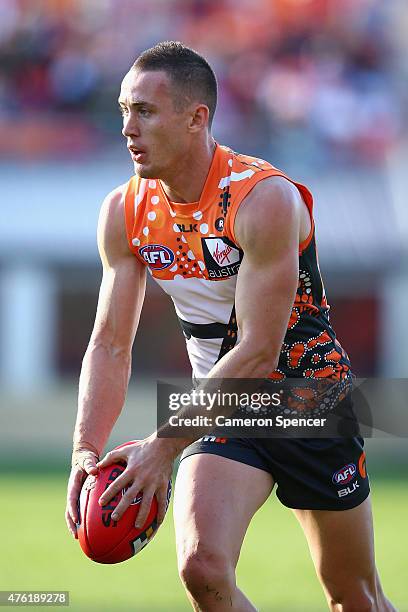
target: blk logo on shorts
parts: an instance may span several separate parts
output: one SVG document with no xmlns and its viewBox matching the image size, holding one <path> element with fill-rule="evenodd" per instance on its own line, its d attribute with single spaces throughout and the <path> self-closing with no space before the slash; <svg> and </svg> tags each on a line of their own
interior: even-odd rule
<svg viewBox="0 0 408 612">
<path fill-rule="evenodd" d="M 338 490 L 337 493 L 338 493 L 338 497 L 344 497 L 355 492 L 359 487 L 360 485 L 356 482 L 354 482 L 354 483 L 347 487 L 343 489 Z"/>
</svg>

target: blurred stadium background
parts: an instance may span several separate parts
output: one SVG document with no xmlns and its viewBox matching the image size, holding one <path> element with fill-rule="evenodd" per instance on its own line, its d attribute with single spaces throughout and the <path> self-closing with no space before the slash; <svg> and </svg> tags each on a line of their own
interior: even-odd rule
<svg viewBox="0 0 408 612">
<path fill-rule="evenodd" d="M 406 0 L 75 0 L 0 0 L 0 449 L 2 496 L 8 486 L 25 509 L 7 503 L 16 525 L 7 535 L 9 557 L 20 564 L 16 549 L 26 551 L 25 564 L 17 574 L 7 562 L 0 588 L 71 588 L 73 610 L 131 609 L 120 569 L 91 567 L 64 533 L 63 516 L 65 477 L 69 460 L 79 368 L 92 326 L 101 274 L 95 237 L 99 206 L 106 193 L 130 177 L 133 169 L 121 136 L 117 99 L 121 79 L 139 52 L 161 40 L 179 39 L 207 56 L 219 79 L 220 99 L 214 127 L 215 139 L 237 150 L 263 157 L 310 187 L 316 198 L 317 240 L 334 326 L 359 376 L 408 377 L 408 326 L 405 319 L 408 296 L 408 208 L 406 203 L 408 155 L 407 89 L 408 13 Z M 263 610 L 279 609 L 288 612 L 325 610 L 300 534 L 292 548 L 294 526 L 276 503 L 261 512 L 262 539 L 254 527 L 243 555 L 243 576 Z M 169 300 L 150 283 L 134 351 L 134 373 L 125 411 L 114 432 L 110 444 L 150 434 L 155 424 L 155 381 L 158 376 L 182 375 L 189 371 L 182 337 Z M 398 525 L 402 528 L 401 512 L 408 461 L 406 440 L 369 440 L 373 481 L 377 480 L 379 561 L 401 610 L 408 610 L 408 594 L 402 577 L 408 556 L 398 540 Z M 145 585 L 152 584 L 133 610 L 188 610 L 177 580 L 170 520 L 165 533 L 143 555 L 151 562 L 134 561 Z M 265 563 L 275 576 L 276 569 L 263 542 L 270 523 L 282 526 L 281 556 L 288 547 L 277 588 L 269 591 Z M 26 511 L 39 496 L 33 477 L 41 475 L 51 529 L 41 557 L 37 530 Z M 161 581 L 167 599 L 158 592 L 155 558 L 168 560 Z M 289 575 L 304 576 L 296 594 L 285 583 Z M 99 585 L 105 575 L 119 581 L 102 593 Z M 68 574 L 79 563 L 83 577 Z M 52 542 L 61 542 L 62 551 L 53 551 Z M 135 581 L 128 564 L 124 575 Z"/>
</svg>

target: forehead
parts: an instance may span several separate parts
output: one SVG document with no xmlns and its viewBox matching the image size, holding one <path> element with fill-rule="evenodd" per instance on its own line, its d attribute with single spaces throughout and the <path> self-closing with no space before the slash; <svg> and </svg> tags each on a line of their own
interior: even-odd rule
<svg viewBox="0 0 408 612">
<path fill-rule="evenodd" d="M 170 103 L 172 96 L 170 77 L 163 71 L 143 71 L 131 69 L 125 76 L 122 82 L 120 91 L 119 102 L 124 103 L 129 105 L 142 102 L 146 102 L 152 104 L 157 104 Z"/>
</svg>

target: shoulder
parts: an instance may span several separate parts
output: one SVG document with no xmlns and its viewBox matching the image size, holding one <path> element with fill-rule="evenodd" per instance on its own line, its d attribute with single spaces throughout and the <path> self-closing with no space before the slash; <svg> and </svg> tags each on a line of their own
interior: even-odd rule
<svg viewBox="0 0 408 612">
<path fill-rule="evenodd" d="M 101 255 L 108 257 L 123 254 L 130 254 L 127 241 L 125 218 L 125 197 L 128 187 L 128 182 L 117 187 L 109 193 L 104 199 L 101 206 L 98 224 L 98 245 Z"/>
<path fill-rule="evenodd" d="M 272 176 L 259 181 L 241 203 L 235 219 L 235 235 L 240 245 L 244 251 L 253 243 L 254 239 L 261 242 L 268 242 L 271 246 L 276 247 L 294 237 L 297 245 L 299 233 L 300 219 L 303 207 L 303 200 L 296 186 L 287 179 L 281 176 Z"/>
<path fill-rule="evenodd" d="M 100 221 L 104 221 L 105 223 L 115 221 L 118 216 L 123 216 L 124 212 L 125 195 L 128 188 L 128 183 L 124 183 L 114 189 L 105 196 L 100 211 Z"/>
</svg>

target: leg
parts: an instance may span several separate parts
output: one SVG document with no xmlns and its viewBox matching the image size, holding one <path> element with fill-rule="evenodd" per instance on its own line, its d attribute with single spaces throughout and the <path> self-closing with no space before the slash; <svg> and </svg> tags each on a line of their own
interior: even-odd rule
<svg viewBox="0 0 408 612">
<path fill-rule="evenodd" d="M 271 493 L 274 483 L 271 475 L 264 470 L 227 458 L 213 454 L 205 453 L 188 456 L 181 462 L 176 481 L 174 501 L 174 514 L 179 572 L 194 610 L 198 612 L 252 612 L 256 609 L 236 586 L 235 577 L 235 569 L 244 537 L 251 518 Z"/>
<path fill-rule="evenodd" d="M 331 612 L 396 612 L 394 608 L 384 595 L 375 566 L 373 529 L 370 498 L 368 497 L 363 503 L 352 509 L 340 511 L 308 510 L 294 510 L 306 536 L 317 574 L 321 581 Z"/>
</svg>

